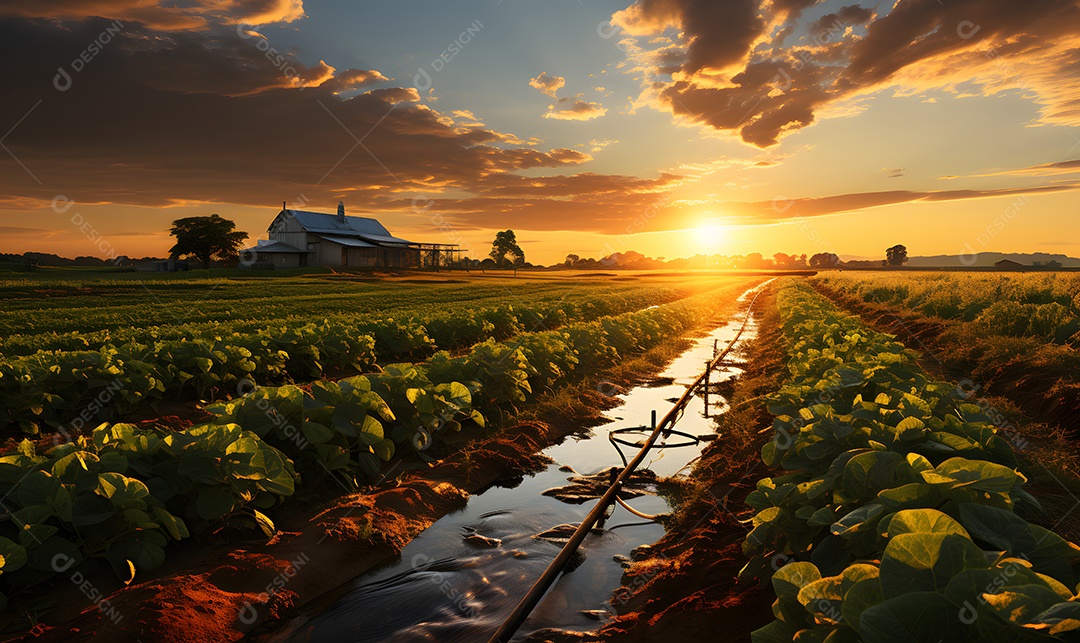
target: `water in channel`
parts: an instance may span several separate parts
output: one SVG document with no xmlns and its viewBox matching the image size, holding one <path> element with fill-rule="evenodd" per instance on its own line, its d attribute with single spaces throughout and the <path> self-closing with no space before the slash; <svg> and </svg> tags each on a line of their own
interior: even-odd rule
<svg viewBox="0 0 1080 643">
<path fill-rule="evenodd" d="M 572 473 L 593 474 L 622 463 L 607 435 L 611 429 L 648 425 L 653 411 L 662 417 L 713 356 L 714 342 L 723 350 L 743 325 L 743 312 L 694 342 L 693 346 L 672 361 L 653 382 L 616 395 L 619 405 L 603 414 L 608 422 L 544 450 L 554 463 L 511 488 L 493 487 L 470 497 L 465 508 L 441 518 L 405 547 L 399 558 L 354 579 L 349 589 L 327 601 L 317 602 L 272 633 L 256 637 L 268 643 L 318 641 L 397 642 L 434 641 L 445 643 L 487 641 L 557 554 L 564 542 L 557 533 L 545 538 L 535 537 L 561 525 L 580 523 L 596 501 L 571 504 L 543 494 L 545 490 L 566 486 Z M 563 573 L 518 632 L 515 641 L 536 630 L 552 627 L 580 631 L 596 629 L 612 608 L 608 600 L 621 583 L 622 566 L 614 557 L 628 555 L 635 547 L 656 542 L 665 534 L 662 525 L 644 521 L 617 506 L 601 534 L 591 533 L 582 544 L 572 572 Z M 687 471 L 705 444 L 651 451 L 641 467 L 663 477 Z M 680 432 L 715 438 L 714 419 L 707 417 L 701 393 L 692 399 L 674 428 Z M 671 509 L 662 497 L 649 494 L 626 501 L 637 510 L 649 514 L 664 514 Z M 733 378 L 740 369 L 726 365 L 711 374 L 713 384 Z M 726 401 L 715 393 L 709 395 L 709 413 L 713 416 L 726 411 Z M 751 317 L 738 343 L 746 343 L 756 336 L 756 324 Z M 739 297 L 743 309 L 764 283 Z M 638 450 L 623 446 L 628 460 Z M 672 434 L 670 443 L 687 441 Z"/>
</svg>

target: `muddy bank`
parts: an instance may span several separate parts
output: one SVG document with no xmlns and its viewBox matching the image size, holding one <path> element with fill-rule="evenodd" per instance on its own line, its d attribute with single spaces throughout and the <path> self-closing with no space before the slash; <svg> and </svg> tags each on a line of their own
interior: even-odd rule
<svg viewBox="0 0 1080 643">
<path fill-rule="evenodd" d="M 397 554 L 405 544 L 442 515 L 463 506 L 470 493 L 494 482 L 508 473 L 542 466 L 546 461 L 534 454 L 561 433 L 550 425 L 535 422 L 517 425 L 425 470 L 405 473 L 394 486 L 371 493 L 344 496 L 325 508 L 288 521 L 299 529 L 291 532 L 288 525 L 269 543 L 254 542 L 242 547 L 200 546 L 197 559 L 188 554 L 167 567 L 178 570 L 109 594 L 107 611 L 92 607 L 54 627 L 40 626 L 29 635 L 37 640 L 73 640 L 214 641 L 234 641 L 267 619 L 279 617 L 284 611 L 324 593 L 366 569 Z M 106 591 L 116 580 L 88 576 L 87 582 Z"/>
<path fill-rule="evenodd" d="M 692 474 L 696 487 L 669 525 L 667 535 L 653 546 L 638 549 L 627 566 L 623 586 L 611 597 L 610 604 L 619 614 L 597 631 L 588 633 L 539 631 L 528 638 L 529 643 L 582 641 L 600 642 L 749 640 L 750 632 L 767 624 L 772 619 L 771 606 L 774 597 L 769 589 L 736 582 L 736 576 L 746 561 L 740 548 L 747 531 L 738 521 L 752 515 L 744 500 L 758 479 L 770 474 L 760 460 L 760 449 L 769 436 L 761 431 L 772 423 L 759 397 L 778 389 L 780 378 L 786 373 L 772 294 L 767 290 L 757 302 L 759 335 L 745 350 L 746 372 L 736 381 L 731 400 L 731 410 L 717 422 L 721 436 L 706 447 Z"/>
</svg>

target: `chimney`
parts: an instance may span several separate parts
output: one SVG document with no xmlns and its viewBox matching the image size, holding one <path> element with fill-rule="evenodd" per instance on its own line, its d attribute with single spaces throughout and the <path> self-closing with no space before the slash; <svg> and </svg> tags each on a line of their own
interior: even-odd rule
<svg viewBox="0 0 1080 643">
<path fill-rule="evenodd" d="M 339 222 L 344 223 L 345 221 L 345 211 L 343 201 L 339 201 L 338 205 L 337 214 L 337 218 Z"/>
<path fill-rule="evenodd" d="M 287 208 L 286 201 L 283 201 L 283 211 L 287 210 Z"/>
</svg>

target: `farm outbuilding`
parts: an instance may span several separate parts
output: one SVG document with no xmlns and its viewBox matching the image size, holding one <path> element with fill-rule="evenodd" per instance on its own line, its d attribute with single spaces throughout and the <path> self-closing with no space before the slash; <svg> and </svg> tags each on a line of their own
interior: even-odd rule
<svg viewBox="0 0 1080 643">
<path fill-rule="evenodd" d="M 256 246 L 243 251 L 241 265 L 271 264 L 281 268 L 310 266 L 412 268 L 445 266 L 460 258 L 461 249 L 455 244 L 419 243 L 394 236 L 375 218 L 345 215 L 344 203 L 339 202 L 337 215 L 290 209 L 283 207 L 268 228 L 268 240 L 259 240 Z"/>
</svg>

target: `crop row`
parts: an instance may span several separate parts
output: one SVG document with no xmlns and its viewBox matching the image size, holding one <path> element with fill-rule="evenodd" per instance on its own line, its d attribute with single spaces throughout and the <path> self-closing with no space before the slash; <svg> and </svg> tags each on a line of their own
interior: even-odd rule
<svg viewBox="0 0 1080 643">
<path fill-rule="evenodd" d="M 53 293 L 48 282 L 28 296 L 17 298 L 5 297 L 0 287 L 0 324 L 9 332 L 0 343 L 0 353 L 10 355 L 19 344 L 33 350 L 37 342 L 62 341 L 73 329 L 105 341 L 143 340 L 142 329 L 160 333 L 177 326 L 231 322 L 244 329 L 243 324 L 275 323 L 296 318 L 323 319 L 351 312 L 393 317 L 417 309 L 425 313 L 455 305 L 529 304 L 558 301 L 569 296 L 631 294 L 650 285 L 623 283 L 537 281 L 509 284 L 502 280 L 461 283 L 350 283 L 315 279 L 301 280 L 259 280 L 215 280 L 211 285 L 198 281 L 182 281 L 155 288 L 118 292 L 87 281 L 85 294 Z"/>
<path fill-rule="evenodd" d="M 777 296 L 789 358 L 790 380 L 768 400 L 775 436 L 761 451 L 765 464 L 787 470 L 785 475 L 761 480 L 746 501 L 757 511 L 743 548 L 752 559 L 740 574 L 745 578 L 772 575 L 777 620 L 754 634 L 754 641 L 850 641 L 881 642 L 953 640 L 1035 641 L 1080 628 L 1080 601 L 1075 594 L 1080 577 L 1080 547 L 1027 520 L 1042 510 L 1025 488 L 1012 446 L 977 405 L 970 403 L 955 385 L 928 379 L 918 366 L 915 354 L 889 336 L 869 329 L 857 318 L 843 313 L 803 283 L 788 282 Z"/>
<path fill-rule="evenodd" d="M 165 318 L 164 322 L 154 326 L 152 320 L 161 318 L 160 307 L 146 303 L 131 308 L 137 315 L 116 327 L 102 327 L 106 319 L 116 315 L 115 306 L 82 308 L 72 305 L 82 316 L 75 325 L 81 330 L 56 332 L 37 325 L 22 334 L 11 332 L 0 339 L 0 354 L 9 358 L 45 351 L 95 350 L 107 344 L 144 343 L 169 339 L 202 339 L 238 333 L 252 333 L 269 328 L 302 326 L 317 318 L 337 325 L 388 318 L 432 317 L 439 315 L 454 315 L 476 309 L 512 304 L 519 308 L 563 307 L 567 313 L 573 313 L 576 306 L 617 306 L 653 298 L 663 302 L 686 295 L 678 289 L 666 287 L 621 286 L 617 288 L 545 289 L 526 288 L 518 297 L 510 297 L 505 289 L 478 286 L 474 292 L 444 292 L 433 288 L 403 293 L 321 293 L 309 297 L 296 295 L 264 301 L 250 293 L 244 295 L 243 309 L 230 302 L 229 310 L 217 311 L 209 321 L 201 319 L 207 312 L 200 301 L 200 320 L 189 319 L 183 314 Z M 68 308 L 37 311 L 52 320 Z"/>
<path fill-rule="evenodd" d="M 863 301 L 904 308 L 934 317 L 975 323 L 982 333 L 1020 337 L 1035 337 L 1064 342 L 1080 331 L 1080 279 L 1075 275 L 1042 274 L 1002 275 L 943 273 L 939 274 L 920 274 L 917 279 L 909 274 L 886 275 L 880 274 L 835 274 L 816 278 L 827 288 Z"/>
<path fill-rule="evenodd" d="M 677 291 L 642 290 L 632 294 L 578 298 L 517 308 L 507 305 L 434 312 L 400 318 L 348 318 L 238 332 L 225 325 L 177 339 L 156 339 L 146 343 L 107 344 L 96 351 L 44 352 L 31 356 L 0 361 L 0 427 L 18 426 L 23 433 L 36 434 L 44 426 L 58 427 L 82 414 L 108 420 L 130 412 L 147 399 L 216 398 L 234 393 L 242 382 L 269 384 L 316 379 L 328 371 L 348 369 L 364 372 L 376 369 L 375 363 L 421 358 L 438 349 L 460 349 L 488 338 L 505 339 L 528 329 L 561 326 L 572 318 L 586 320 L 639 308 L 677 296 Z"/>
<path fill-rule="evenodd" d="M 330 474 L 353 486 L 379 475 L 383 464 L 397 453 L 416 452 L 423 458 L 430 443 L 468 423 L 481 425 L 541 392 L 613 363 L 629 352 L 646 349 L 725 310 L 735 298 L 730 290 L 574 325 L 559 330 L 522 334 L 508 342 L 484 341 L 457 358 L 441 351 L 425 364 L 394 364 L 377 373 L 336 381 L 317 381 L 305 390 L 293 385 L 256 389 L 241 398 L 207 407 L 214 417 L 209 422 L 178 431 L 124 424 L 104 425 L 41 453 L 26 439 L 15 452 L 0 455 L 0 490 L 7 513 L 0 525 L 0 589 L 6 594 L 36 585 L 61 570 L 90 559 L 108 562 L 124 581 L 163 564 L 167 542 L 233 528 L 260 528 L 268 535 L 273 534 L 272 509 L 294 494 L 298 487 L 313 488 Z"/>
</svg>

